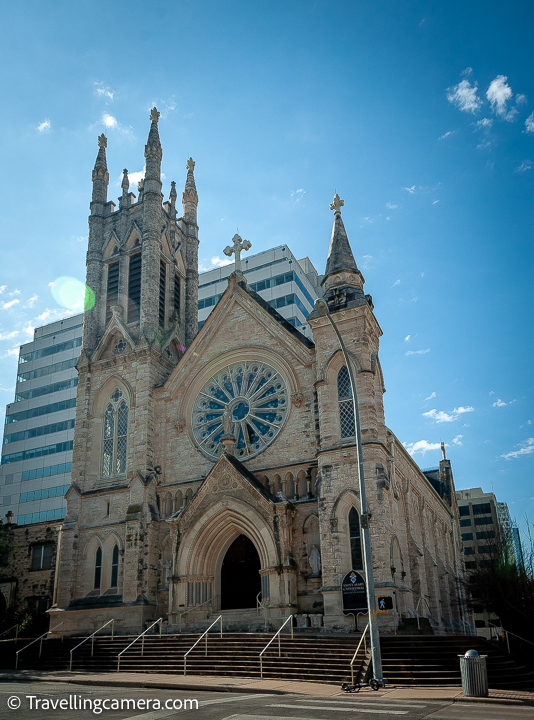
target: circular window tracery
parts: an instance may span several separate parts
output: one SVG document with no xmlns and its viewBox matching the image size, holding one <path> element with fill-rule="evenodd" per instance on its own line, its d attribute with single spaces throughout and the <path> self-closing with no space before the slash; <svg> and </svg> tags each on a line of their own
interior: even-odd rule
<svg viewBox="0 0 534 720">
<path fill-rule="evenodd" d="M 221 455 L 223 448 L 220 441 L 224 433 L 229 431 L 235 436 L 234 456 L 240 459 L 250 458 L 264 450 L 277 436 L 286 418 L 289 404 L 286 384 L 279 372 L 264 362 L 242 361 L 227 366 L 216 373 L 205 384 L 196 398 L 192 414 L 192 428 L 194 437 L 201 450 L 212 459 L 216 460 Z"/>
</svg>

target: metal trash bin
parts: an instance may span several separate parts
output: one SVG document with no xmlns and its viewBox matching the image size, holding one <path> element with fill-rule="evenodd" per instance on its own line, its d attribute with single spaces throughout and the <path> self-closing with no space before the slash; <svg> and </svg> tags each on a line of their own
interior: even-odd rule
<svg viewBox="0 0 534 720">
<path fill-rule="evenodd" d="M 462 684 L 462 689 L 464 696 L 471 697 L 488 697 L 488 681 L 486 661 L 487 655 L 480 656 L 476 650 L 468 650 L 464 656 L 460 655 L 460 665 Z"/>
</svg>

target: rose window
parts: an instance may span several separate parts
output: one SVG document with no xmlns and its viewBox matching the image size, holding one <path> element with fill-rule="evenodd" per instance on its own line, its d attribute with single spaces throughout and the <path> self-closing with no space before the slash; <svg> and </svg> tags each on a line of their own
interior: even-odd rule
<svg viewBox="0 0 534 720">
<path fill-rule="evenodd" d="M 192 428 L 195 439 L 201 450 L 215 461 L 220 455 L 224 448 L 220 441 L 224 434 L 229 432 L 235 437 L 234 456 L 240 459 L 246 459 L 263 451 L 274 439 L 280 431 L 288 412 L 288 393 L 284 379 L 275 369 L 265 363 L 248 361 L 235 363 L 224 368 L 211 377 L 198 394 L 194 406 L 192 416 Z"/>
</svg>

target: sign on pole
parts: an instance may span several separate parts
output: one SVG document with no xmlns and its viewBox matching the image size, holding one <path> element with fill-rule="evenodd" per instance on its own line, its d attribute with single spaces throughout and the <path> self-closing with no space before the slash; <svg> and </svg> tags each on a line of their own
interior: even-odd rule
<svg viewBox="0 0 534 720">
<path fill-rule="evenodd" d="M 343 614 L 349 614 L 368 613 L 368 608 L 366 586 L 364 578 L 357 572 L 353 570 L 343 578 L 342 588 Z"/>
</svg>

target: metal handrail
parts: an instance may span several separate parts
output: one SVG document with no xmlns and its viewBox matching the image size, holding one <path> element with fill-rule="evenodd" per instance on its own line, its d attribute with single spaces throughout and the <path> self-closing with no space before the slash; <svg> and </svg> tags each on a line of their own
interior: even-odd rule
<svg viewBox="0 0 534 720">
<path fill-rule="evenodd" d="M 364 642 L 364 647 L 365 653 L 367 653 L 366 634 L 370 624 L 367 624 L 363 632 L 357 647 L 350 664 L 351 668 L 351 682 L 354 686 L 354 669 L 353 665 L 357 655 L 360 649 L 362 642 Z"/>
<path fill-rule="evenodd" d="M 265 630 L 267 630 L 267 607 L 262 601 L 260 598 L 261 594 L 262 595 L 261 591 L 257 594 L 256 599 L 256 608 L 258 615 L 261 609 L 263 612 Z"/>
<path fill-rule="evenodd" d="M 160 618 L 154 622 L 142 633 L 137 637 L 122 651 L 118 655 L 117 673 L 120 669 L 120 661 L 122 654 L 126 652 L 134 643 L 142 637 L 142 642 L 141 657 L 144 653 L 144 637 L 147 632 L 155 625 L 159 623 L 160 627 L 159 634 L 161 639 L 162 626 L 163 618 Z"/>
<path fill-rule="evenodd" d="M 1 633 L 0 632 L 0 637 L 5 634 L 9 632 L 14 628 L 16 628 L 15 641 L 15 645 L 16 643 L 18 638 L 18 634 L 20 626 L 20 624 L 15 624 L 17 625 L 14 625 L 9 628 Z"/>
<path fill-rule="evenodd" d="M 415 611 L 417 616 L 417 619 L 418 629 L 420 629 L 420 616 L 418 610 L 420 602 L 423 600 L 425 604 L 426 602 L 427 608 L 430 614 L 428 617 L 432 618 L 431 609 L 426 598 L 422 596 L 420 596 L 416 605 Z"/>
<path fill-rule="evenodd" d="M 114 619 L 111 619 L 89 636 L 72 649 L 70 651 L 70 656 L 69 671 L 72 671 L 73 652 L 88 640 L 92 638 L 91 649 L 91 657 L 93 657 L 94 647 L 94 637 L 98 632 L 111 623 L 112 623 L 112 628 L 111 639 L 114 640 Z"/>
<path fill-rule="evenodd" d="M 198 639 L 190 649 L 185 653 L 184 658 L 184 675 L 186 675 L 187 665 L 187 656 L 196 646 L 205 636 L 205 655 L 207 658 L 207 647 L 208 635 L 209 631 L 216 623 L 220 621 L 220 636 L 222 639 L 222 615 L 220 615 L 204 632 Z"/>
<path fill-rule="evenodd" d="M 534 645 L 534 643 L 524 638 L 504 629 L 502 626 L 498 626 L 488 621 L 488 625 L 497 629 L 501 629 L 504 631 L 506 639 L 508 651 L 509 654 L 510 652 L 510 645 L 508 637 L 508 635 L 512 635 L 517 638 L 532 645 Z"/>
<path fill-rule="evenodd" d="M 279 657 L 281 657 L 280 634 L 282 630 L 288 622 L 290 622 L 291 632 L 291 638 L 293 639 L 294 636 L 293 631 L 293 615 L 291 614 L 284 622 L 282 625 L 262 651 L 259 656 L 260 662 L 260 678 L 263 679 L 263 668 L 262 664 L 263 658 L 262 656 L 269 647 L 274 640 L 278 637 L 278 647 Z"/>
<path fill-rule="evenodd" d="M 208 604 L 213 603 L 214 599 L 220 598 L 220 595 L 216 595 L 211 598 L 182 612 L 178 616 L 179 632 L 181 632 L 181 618 L 185 615 L 198 609 Z"/>
<path fill-rule="evenodd" d="M 40 640 L 39 659 L 41 658 L 42 648 L 42 641 L 45 636 L 52 632 L 57 628 L 65 623 L 61 622 L 53 628 L 44 633 L 39 637 L 34 640 L 30 643 L 22 648 L 18 651 L 16 651 L 16 655 L 15 670 L 18 666 L 19 653 L 26 649 L 36 642 Z M 61 640 L 63 643 L 63 632 L 61 635 Z"/>
</svg>

